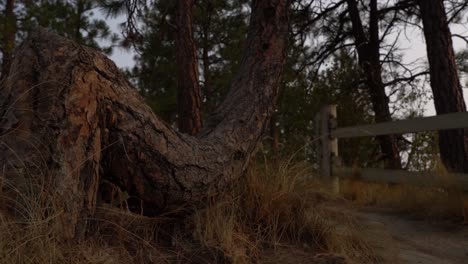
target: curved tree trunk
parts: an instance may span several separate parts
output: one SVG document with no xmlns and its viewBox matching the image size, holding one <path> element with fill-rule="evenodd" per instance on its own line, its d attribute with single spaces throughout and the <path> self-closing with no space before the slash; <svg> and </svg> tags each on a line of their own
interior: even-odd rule
<svg viewBox="0 0 468 264">
<path fill-rule="evenodd" d="M 456 112 L 466 112 L 466 107 L 463 96 L 462 88 L 459 79 L 451 35 L 443 0 L 438 0 L 430 1 L 420 0 L 419 4 L 426 43 L 430 72 L 431 85 L 437 115 Z M 439 143 L 440 155 L 442 160 L 449 170 L 461 172 L 468 172 L 468 133 L 461 129 L 459 130 L 439 131 Z"/>
<path fill-rule="evenodd" d="M 177 29 L 175 41 L 177 68 L 177 91 L 178 125 L 180 132 L 195 135 L 200 131 L 202 126 L 201 109 L 201 93 L 199 83 L 197 52 L 193 36 L 193 24 L 192 20 L 193 14 L 194 0 L 177 0 L 176 17 Z"/>
<path fill-rule="evenodd" d="M 222 191 L 242 175 L 262 136 L 268 127 L 269 118 L 273 112 L 285 57 L 286 36 L 288 29 L 289 0 L 255 0 L 252 5 L 252 16 L 244 53 L 239 71 L 233 80 L 226 99 L 221 105 L 207 127 L 196 137 L 178 133 L 158 118 L 144 102 L 142 98 L 109 59 L 91 48 L 83 47 L 43 29 L 33 33 L 20 47 L 12 65 L 13 72 L 0 87 L 0 164 L 4 165 L 3 171 L 11 175 L 20 168 L 30 177 L 51 177 L 54 181 L 51 187 L 55 192 L 60 206 L 65 212 L 61 215 L 64 238 L 75 237 L 75 228 L 79 218 L 93 213 L 98 197 L 100 184 L 104 181 L 113 183 L 128 193 L 134 206 L 143 205 L 142 211 L 148 215 L 157 214 L 184 203 L 195 204 Z"/>
</svg>

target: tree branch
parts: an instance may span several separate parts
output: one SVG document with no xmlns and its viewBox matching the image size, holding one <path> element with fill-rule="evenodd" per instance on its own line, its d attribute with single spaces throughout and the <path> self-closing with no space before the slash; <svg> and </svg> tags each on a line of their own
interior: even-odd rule
<svg viewBox="0 0 468 264">
<path fill-rule="evenodd" d="M 429 71 L 423 71 L 425 72 L 420 72 L 411 76 L 407 77 L 405 77 L 397 78 L 389 82 L 384 83 L 384 85 L 385 87 L 390 86 L 392 86 L 398 83 L 403 82 L 408 82 L 408 83 L 413 81 L 417 78 L 421 76 L 429 74 Z"/>
</svg>

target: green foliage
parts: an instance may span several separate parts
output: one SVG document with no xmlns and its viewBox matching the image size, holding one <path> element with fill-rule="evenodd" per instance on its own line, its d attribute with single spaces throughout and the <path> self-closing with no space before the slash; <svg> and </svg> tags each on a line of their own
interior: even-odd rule
<svg viewBox="0 0 468 264">
<path fill-rule="evenodd" d="M 5 38 L 7 38 L 8 33 L 14 33 L 16 30 L 16 17 L 14 13 L 13 16 L 7 16 L 4 11 L 3 13 L 0 13 L 0 49 L 4 52 L 11 52 L 14 48 L 13 43 L 9 43 Z M 3 10 L 5 9 L 6 1 L 5 0 L 1 1 L 0 2 L 0 6 L 1 4 Z"/>
<path fill-rule="evenodd" d="M 243 47 L 243 44 L 247 30 L 249 13 L 245 11 L 246 0 L 240 1 L 207 0 L 200 1 L 195 10 L 194 18 L 196 22 L 195 27 L 195 38 L 200 49 L 200 64 L 208 64 L 207 73 L 204 67 L 201 68 L 202 88 L 204 92 L 204 103 L 205 112 L 211 113 L 224 97 L 230 82 L 237 69 Z M 203 56 L 203 50 L 207 50 L 208 56 L 205 61 Z"/>
<path fill-rule="evenodd" d="M 98 17 L 97 11 L 98 7 L 98 1 L 93 0 L 59 1 L 45 0 L 40 1 L 33 1 L 25 5 L 25 21 L 23 25 L 23 29 L 30 30 L 39 25 L 40 26 L 52 29 L 58 33 L 79 43 L 85 45 L 98 49 L 108 54 L 112 53 L 112 48 L 117 42 L 119 38 L 117 34 L 112 32 L 104 19 Z"/>
<path fill-rule="evenodd" d="M 173 1 L 158 1 L 154 5 L 150 12 L 145 15 L 142 22 L 144 30 L 141 32 L 143 41 L 136 44 L 138 51 L 136 66 L 128 73 L 137 86 L 141 94 L 146 98 L 148 103 L 160 117 L 169 122 L 175 121 L 176 109 L 176 81 L 175 76 L 176 66 L 175 47 L 173 23 L 172 19 L 166 17 L 166 10 L 174 10 L 175 6 Z"/>
<path fill-rule="evenodd" d="M 468 49 L 466 49 L 461 51 L 456 54 L 456 58 L 458 67 L 459 67 L 460 75 L 462 77 L 468 76 Z M 468 86 L 468 79 L 466 85 Z"/>
<path fill-rule="evenodd" d="M 239 61 L 248 21 L 248 14 L 245 10 L 243 1 L 223 1 L 219 0 L 213 1 L 198 1 L 194 9 L 194 37 L 199 54 L 200 80 L 203 94 L 204 114 L 209 114 L 223 98 L 229 83 L 235 72 Z M 157 114 L 165 120 L 172 123 L 176 118 L 176 102 L 177 94 L 174 74 L 176 70 L 175 59 L 175 31 L 173 17 L 175 10 L 175 1 L 160 0 L 154 2 L 150 8 L 145 8 L 146 12 L 142 19 L 142 41 L 135 43 L 138 52 L 136 66 L 129 73 L 133 81 Z M 204 50 L 208 56 L 203 56 Z"/>
<path fill-rule="evenodd" d="M 107 16 L 114 18 L 118 17 L 118 16 L 127 14 L 128 9 L 126 4 L 127 0 L 97 0 L 97 3 L 98 1 L 100 7 L 102 8 L 106 15 Z"/>
<path fill-rule="evenodd" d="M 417 171 L 429 171 L 434 170 L 437 163 L 434 161 L 438 160 L 437 156 L 439 152 L 438 143 L 437 132 L 429 131 L 431 132 L 425 132 L 413 134 L 407 137 L 412 142 L 408 146 L 406 167 L 408 170 Z"/>
<path fill-rule="evenodd" d="M 110 54 L 113 48 L 119 40 L 118 34 L 112 32 L 104 19 L 99 17 L 97 0 L 41 0 L 39 1 L 15 1 L 15 18 L 10 18 L 7 22 L 3 12 L 0 15 L 0 25 L 4 33 L 7 27 L 16 29 L 16 38 L 19 42 L 26 37 L 29 31 L 33 30 L 38 26 L 48 28 L 68 38 L 72 39 L 81 44 L 89 46 Z M 5 9 L 6 0 L 0 1 L 1 10 Z"/>
<path fill-rule="evenodd" d="M 314 147 L 316 140 L 314 119 L 322 106 L 329 104 L 337 104 L 338 125 L 347 126 L 372 122 L 369 98 L 360 81 L 360 73 L 354 59 L 344 50 L 335 55 L 330 65 L 316 76 L 309 77 L 302 73 L 298 74 L 293 71 L 294 66 L 286 68 L 280 101 L 278 108 L 280 124 L 282 134 L 281 139 L 284 153 L 290 153 L 301 149 L 305 159 L 314 159 Z M 344 163 L 350 165 L 357 164 L 362 165 L 368 162 L 375 147 L 370 138 L 355 140 L 340 140 L 340 155 Z M 294 59 L 297 56 L 289 56 Z"/>
</svg>

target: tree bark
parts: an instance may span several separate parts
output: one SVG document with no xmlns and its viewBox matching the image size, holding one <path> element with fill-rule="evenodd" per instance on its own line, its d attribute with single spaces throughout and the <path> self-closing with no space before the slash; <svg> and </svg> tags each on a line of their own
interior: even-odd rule
<svg viewBox="0 0 468 264">
<path fill-rule="evenodd" d="M 198 63 L 196 46 L 193 38 L 192 17 L 194 0 L 178 0 L 177 4 L 176 15 L 177 30 L 175 39 L 177 67 L 178 93 L 177 97 L 178 117 L 178 125 L 180 132 L 195 135 L 200 131 L 202 126 L 201 111 L 201 93 L 199 83 Z"/>
<path fill-rule="evenodd" d="M 56 197 L 57 206 L 64 210 L 61 216 L 64 239 L 74 238 L 78 220 L 93 214 L 100 192 L 100 183 L 111 182 L 131 197 L 130 205 L 147 215 L 153 215 L 168 211 L 182 204 L 196 204 L 218 194 L 231 185 L 244 173 L 250 159 L 257 149 L 257 144 L 268 129 L 269 119 L 273 112 L 285 57 L 289 4 L 289 0 L 255 0 L 252 5 L 252 15 L 246 44 L 239 70 L 232 81 L 227 97 L 217 110 L 209 125 L 195 137 L 177 132 L 157 117 L 145 103 L 143 99 L 111 61 L 98 52 L 44 30 L 35 31 L 20 47 L 12 65 L 12 72 L 0 88 L 0 164 L 5 175 L 12 177 L 20 169 L 29 177 L 49 177 L 54 180 L 49 186 Z"/>
<path fill-rule="evenodd" d="M 13 54 L 13 50 L 15 46 L 16 26 L 16 17 L 14 12 L 15 0 L 7 0 L 6 4 L 5 4 L 3 29 L 1 42 L 2 60 L 1 78 L 4 78 L 9 72 Z"/>
<path fill-rule="evenodd" d="M 280 133 L 279 128 L 277 125 L 277 113 L 274 113 L 271 118 L 270 123 L 270 131 L 269 129 L 270 137 L 270 144 L 272 153 L 274 157 L 277 157 L 279 153 L 279 139 Z"/>
<path fill-rule="evenodd" d="M 443 0 L 426 1 L 420 0 L 419 4 L 425 37 L 430 70 L 431 85 L 437 114 L 443 114 L 457 112 L 466 112 L 466 107 L 458 74 L 451 36 Z M 466 130 L 458 130 L 439 131 L 439 141 L 440 155 L 442 160 L 449 170 L 461 172 L 468 172 L 468 135 Z"/>
<path fill-rule="evenodd" d="M 376 122 L 386 122 L 392 120 L 389 105 L 389 99 L 385 92 L 385 87 L 382 80 L 382 70 L 380 62 L 379 16 L 378 15 L 377 0 L 370 0 L 369 31 L 367 37 L 359 13 L 358 5 L 356 0 L 347 0 L 348 10 L 352 24 L 352 30 L 358 55 L 360 67 L 365 76 L 367 85 L 371 100 Z M 384 156 L 384 167 L 391 169 L 397 169 L 401 168 L 401 160 L 395 134 L 394 135 L 382 136 L 377 137 L 382 152 Z"/>
</svg>

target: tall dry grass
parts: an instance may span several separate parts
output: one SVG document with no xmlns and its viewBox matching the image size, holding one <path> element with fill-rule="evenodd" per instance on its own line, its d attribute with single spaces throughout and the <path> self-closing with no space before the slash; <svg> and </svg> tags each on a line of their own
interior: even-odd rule
<svg viewBox="0 0 468 264">
<path fill-rule="evenodd" d="M 209 204 L 206 209 L 197 211 L 193 218 L 194 229 L 194 237 L 205 249 L 213 248 L 233 263 L 251 263 L 255 261 L 266 262 L 272 257 L 277 261 L 285 257 L 285 252 L 309 252 L 309 257 L 319 254 L 327 253 L 340 255 L 350 263 L 375 263 L 377 258 L 363 237 L 359 225 L 351 218 L 334 210 L 329 210 L 337 200 L 325 192 L 325 188 L 317 181 L 310 180 L 311 168 L 305 163 L 300 163 L 284 160 L 274 163 L 262 163 L 250 169 L 246 177 L 240 181 L 237 187 L 225 194 L 222 199 Z M 286 263 L 296 263 L 291 258 L 298 254 L 286 255 L 291 261 Z M 315 259 L 304 257 L 309 261 Z"/>
<path fill-rule="evenodd" d="M 308 179 L 311 171 L 307 164 L 285 160 L 273 162 L 263 162 L 252 167 L 244 178 L 229 190 L 208 202 L 204 208 L 195 211 L 183 220 L 163 216 L 151 218 L 135 214 L 118 207 L 102 204 L 92 218 L 82 220 L 87 226 L 86 233 L 83 238 L 72 243 L 60 243 L 57 217 L 62 211 L 55 205 L 53 192 L 47 190 L 47 183 L 32 180 L 19 172 L 14 183 L 2 178 L 0 192 L 0 243 L 0 263 L 141 263 L 295 263 L 302 261 L 310 263 L 325 256 L 353 263 L 376 263 L 378 258 L 368 244 L 359 225 L 352 219 L 336 210 L 330 210 L 334 203 L 341 202 L 327 194 L 319 183 Z"/>
<path fill-rule="evenodd" d="M 437 219 L 443 219 L 459 221 L 468 221 L 468 194 L 464 193 L 451 174 L 449 173 L 440 160 L 435 160 L 433 173 L 437 177 L 428 177 L 426 181 L 430 181 L 434 187 L 420 187 L 398 184 L 389 184 L 365 182 L 356 180 L 345 180 L 341 182 L 340 190 L 343 196 L 348 200 L 352 200 L 361 205 L 392 208 L 407 215 L 420 218 Z"/>
<path fill-rule="evenodd" d="M 13 182 L 1 178 L 0 204 L 2 204 L 0 211 L 0 263 L 114 263 L 118 263 L 119 252 L 103 245 L 99 245 L 99 250 L 95 250 L 98 245 L 94 241 L 88 240 L 83 243 L 69 244 L 59 242 L 59 230 L 57 224 L 57 216 L 61 213 L 61 209 L 55 206 L 53 194 L 48 191 L 44 182 L 36 181 L 18 172 Z"/>
</svg>

